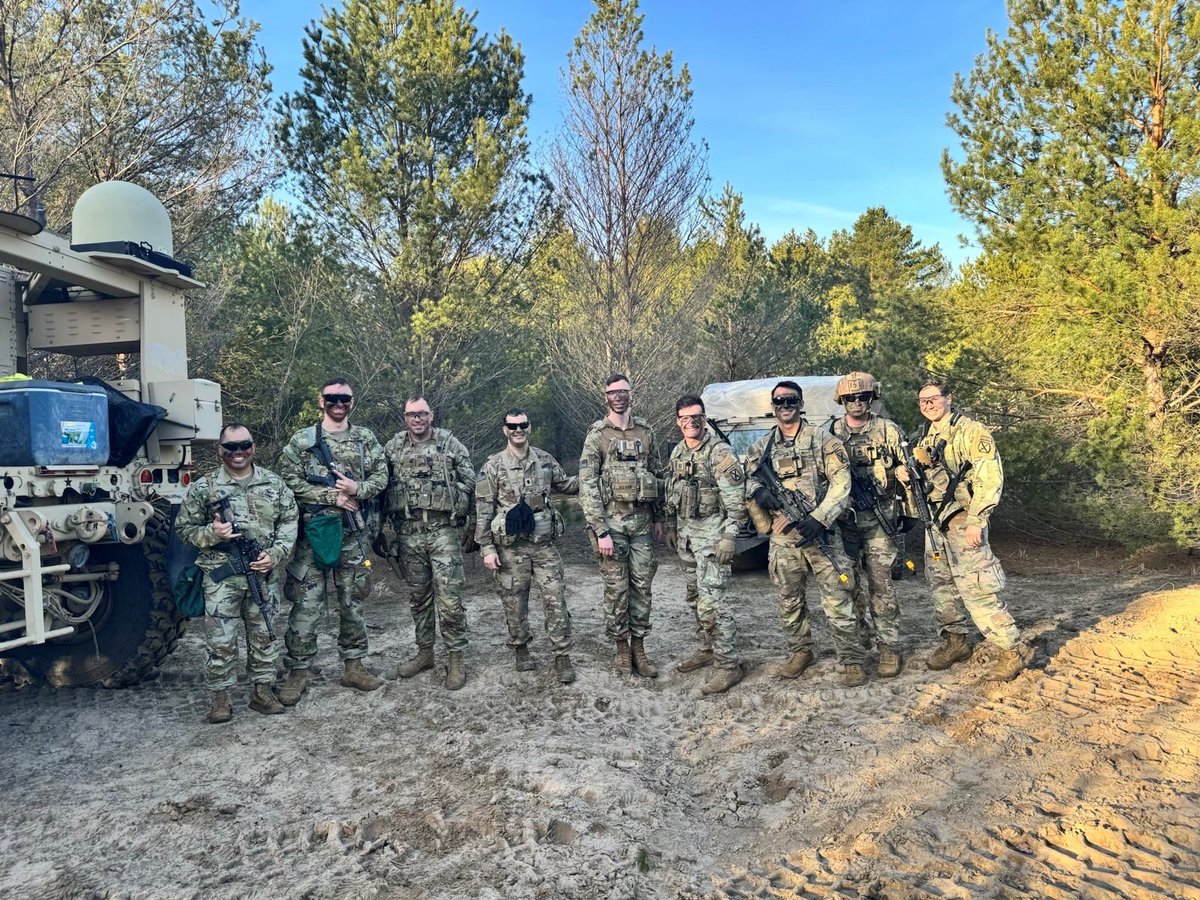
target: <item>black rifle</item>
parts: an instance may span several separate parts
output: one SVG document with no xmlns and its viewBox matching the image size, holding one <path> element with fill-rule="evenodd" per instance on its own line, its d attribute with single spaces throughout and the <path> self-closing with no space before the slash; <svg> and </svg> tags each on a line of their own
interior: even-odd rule
<svg viewBox="0 0 1200 900">
<path fill-rule="evenodd" d="M 788 522 L 787 531 L 793 528 L 814 512 L 816 506 L 800 491 L 787 489 L 780 480 L 771 463 L 770 454 L 774 440 L 773 434 L 765 448 L 755 475 L 761 475 L 768 491 L 780 505 L 780 511 Z M 814 541 L 802 541 L 801 547 L 813 543 L 833 566 L 843 584 L 848 583 L 849 579 L 847 575 L 838 564 L 826 534 L 822 532 Z"/>
<path fill-rule="evenodd" d="M 341 473 L 337 470 L 321 424 L 316 424 L 316 441 L 310 449 L 320 464 L 326 468 L 327 472 L 326 476 L 308 475 L 305 480 L 311 484 L 335 488 L 338 478 L 343 477 L 353 479 L 350 473 Z M 367 529 L 361 509 L 353 511 L 342 509 L 342 517 L 344 530 L 354 537 L 358 545 L 364 567 L 370 568 L 371 564 L 364 541 Z"/>
<path fill-rule="evenodd" d="M 917 516 L 929 537 L 931 555 L 934 560 L 941 560 L 944 552 L 945 545 L 940 528 L 936 521 L 929 505 L 929 496 L 931 488 L 924 472 L 914 457 L 908 442 L 903 439 L 900 444 L 906 470 L 910 478 L 909 491 Z"/>
<path fill-rule="evenodd" d="M 274 641 L 276 636 L 272 623 L 272 611 L 264 593 L 260 574 L 251 568 L 251 564 L 265 552 L 258 540 L 248 536 L 242 531 L 234 519 L 231 508 L 230 497 L 227 495 L 219 500 L 218 505 L 219 516 L 222 521 L 232 526 L 235 536 L 230 539 L 227 546 L 228 562 L 210 573 L 212 580 L 218 583 L 234 575 L 245 575 L 251 599 L 263 615 L 270 641 Z"/>
<path fill-rule="evenodd" d="M 884 531 L 900 554 L 904 551 L 899 538 L 899 530 L 885 513 L 876 483 L 869 474 L 860 474 L 855 468 L 851 466 L 851 507 L 856 512 L 870 511 L 876 517 Z M 915 562 L 905 556 L 904 564 L 911 573 L 915 571 Z"/>
</svg>

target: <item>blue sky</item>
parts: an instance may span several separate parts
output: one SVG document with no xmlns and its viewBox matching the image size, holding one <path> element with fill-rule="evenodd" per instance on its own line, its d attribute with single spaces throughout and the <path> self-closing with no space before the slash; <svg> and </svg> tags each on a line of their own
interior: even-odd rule
<svg viewBox="0 0 1200 900">
<path fill-rule="evenodd" d="M 950 208 L 939 166 L 941 151 L 955 140 L 945 124 L 954 72 L 967 73 L 985 46 L 986 29 L 1005 30 L 1004 0 L 855 0 L 836 2 L 765 0 L 737 3 L 713 0 L 641 0 L 646 42 L 689 66 L 693 81 L 696 137 L 707 141 L 713 193 L 727 182 L 743 195 L 748 219 L 758 224 L 769 241 L 810 227 L 822 235 L 850 226 L 867 207 L 883 205 L 927 244 L 938 243 L 955 263 L 968 259 L 973 250 L 960 247 L 957 235 L 972 231 Z M 480 0 L 461 4 L 478 12 L 477 27 L 492 34 L 504 29 L 525 52 L 525 87 L 534 96 L 529 131 L 537 153 L 545 150 L 560 125 L 561 74 L 570 47 L 594 7 L 586 0 Z M 275 69 L 272 80 L 278 93 L 297 89 L 303 27 L 322 13 L 320 0 L 242 0 L 242 14 L 261 23 L 261 40 Z"/>
</svg>

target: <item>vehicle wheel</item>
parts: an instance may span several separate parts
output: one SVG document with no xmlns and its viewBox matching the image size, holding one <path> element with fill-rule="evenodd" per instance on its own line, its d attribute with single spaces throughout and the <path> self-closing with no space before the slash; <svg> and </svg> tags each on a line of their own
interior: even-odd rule
<svg viewBox="0 0 1200 900">
<path fill-rule="evenodd" d="M 158 507 L 146 525 L 146 540 L 134 546 L 106 543 L 93 545 L 89 568 L 103 567 L 114 561 L 120 566 L 118 580 L 104 583 L 105 595 L 88 623 L 78 626 L 75 635 L 12 651 L 10 657 L 20 662 L 33 678 L 57 687 L 93 686 L 122 687 L 152 677 L 168 654 L 173 651 L 184 631 L 184 620 L 177 611 L 164 566 L 169 527 L 165 509 Z"/>
</svg>

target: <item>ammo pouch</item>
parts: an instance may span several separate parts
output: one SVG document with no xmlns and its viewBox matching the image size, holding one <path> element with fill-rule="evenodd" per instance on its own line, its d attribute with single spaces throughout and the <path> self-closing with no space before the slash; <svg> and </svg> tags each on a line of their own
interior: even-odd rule
<svg viewBox="0 0 1200 900">
<path fill-rule="evenodd" d="M 312 549 L 314 561 L 317 568 L 325 570 L 335 568 L 339 565 L 342 553 L 344 534 L 342 515 L 317 515 L 308 519 L 305 528 L 305 535 Z"/>
<path fill-rule="evenodd" d="M 623 503 L 635 503 L 639 498 L 639 484 L 638 471 L 631 465 L 617 463 L 609 467 L 606 471 L 610 500 Z"/>
</svg>

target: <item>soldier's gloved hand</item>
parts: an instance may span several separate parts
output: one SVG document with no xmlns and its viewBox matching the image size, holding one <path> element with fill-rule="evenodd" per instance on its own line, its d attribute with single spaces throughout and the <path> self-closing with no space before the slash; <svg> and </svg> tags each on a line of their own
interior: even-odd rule
<svg viewBox="0 0 1200 900">
<path fill-rule="evenodd" d="M 796 530 L 803 539 L 804 543 L 811 543 L 817 541 L 825 532 L 825 527 L 820 521 L 809 515 L 796 526 Z"/>
<path fill-rule="evenodd" d="M 765 511 L 773 511 L 782 509 L 782 503 L 765 487 L 759 487 L 752 493 L 752 498 L 757 505 Z"/>
<path fill-rule="evenodd" d="M 678 552 L 678 535 L 677 528 L 667 524 L 665 531 L 665 542 L 669 549 L 674 552 Z"/>
<path fill-rule="evenodd" d="M 386 532 L 381 530 L 374 538 L 371 545 L 374 552 L 381 558 L 388 558 L 391 554 L 391 543 Z"/>
<path fill-rule="evenodd" d="M 723 535 L 718 544 L 715 553 L 716 559 L 720 565 L 729 565 L 736 554 L 736 538 L 731 535 Z"/>
</svg>

